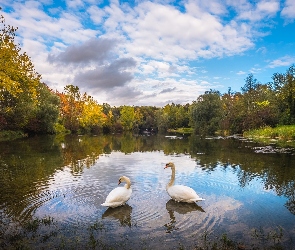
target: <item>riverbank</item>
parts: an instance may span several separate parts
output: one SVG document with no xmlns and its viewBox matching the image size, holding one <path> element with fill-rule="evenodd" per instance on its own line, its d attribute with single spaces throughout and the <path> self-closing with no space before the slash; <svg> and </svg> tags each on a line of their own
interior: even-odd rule
<svg viewBox="0 0 295 250">
<path fill-rule="evenodd" d="M 171 133 L 186 134 L 192 134 L 193 132 L 193 128 L 179 128 L 175 129 L 168 129 L 167 132 Z"/>
<path fill-rule="evenodd" d="M 286 125 L 282 126 L 279 126 L 274 128 L 268 127 L 264 127 L 264 128 L 247 131 L 243 133 L 243 136 L 258 142 L 265 143 L 275 143 L 284 146 L 290 146 L 295 147 L 295 125 Z"/>
<path fill-rule="evenodd" d="M 29 136 L 25 133 L 21 131 L 14 131 L 7 130 L 3 131 L 0 131 L 0 141 L 9 141 L 21 138 L 23 138 Z"/>
</svg>

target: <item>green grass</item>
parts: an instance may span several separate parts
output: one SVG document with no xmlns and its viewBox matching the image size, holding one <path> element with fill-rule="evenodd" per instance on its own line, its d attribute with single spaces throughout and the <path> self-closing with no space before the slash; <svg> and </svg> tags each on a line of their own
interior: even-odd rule
<svg viewBox="0 0 295 250">
<path fill-rule="evenodd" d="M 168 129 L 168 132 L 183 134 L 192 134 L 193 132 L 193 128 L 178 128 L 176 129 Z"/>
<path fill-rule="evenodd" d="M 285 125 L 283 126 L 279 126 L 274 128 L 268 127 L 264 127 L 264 128 L 247 131 L 243 133 L 243 137 L 250 138 L 256 141 L 266 143 L 273 142 L 277 142 L 281 144 L 292 146 L 295 146 L 295 125 Z"/>
</svg>

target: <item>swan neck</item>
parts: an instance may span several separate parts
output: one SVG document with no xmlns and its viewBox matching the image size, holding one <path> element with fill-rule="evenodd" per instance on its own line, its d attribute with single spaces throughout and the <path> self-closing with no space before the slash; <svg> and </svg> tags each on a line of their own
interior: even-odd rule
<svg viewBox="0 0 295 250">
<path fill-rule="evenodd" d="M 131 183 L 129 179 L 126 178 L 125 181 L 126 181 L 125 188 L 128 189 L 131 187 Z"/>
<path fill-rule="evenodd" d="M 170 181 L 169 182 L 167 185 L 167 188 L 173 186 L 175 181 L 175 167 L 171 167 L 172 172 Z"/>
</svg>

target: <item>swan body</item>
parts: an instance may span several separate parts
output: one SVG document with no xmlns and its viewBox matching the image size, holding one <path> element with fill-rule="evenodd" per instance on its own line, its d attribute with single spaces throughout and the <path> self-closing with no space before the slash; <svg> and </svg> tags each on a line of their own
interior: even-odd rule
<svg viewBox="0 0 295 250">
<path fill-rule="evenodd" d="M 119 179 L 119 181 L 118 186 L 121 182 L 125 182 L 127 183 L 123 186 L 125 187 L 118 187 L 114 189 L 110 192 L 106 198 L 105 202 L 102 205 L 101 203 L 102 206 L 113 207 L 111 208 L 117 207 L 123 205 L 130 199 L 132 192 L 130 179 L 129 178 L 125 176 L 121 176 Z"/>
<path fill-rule="evenodd" d="M 199 197 L 197 193 L 191 188 L 187 186 L 181 185 L 174 185 L 175 179 L 175 167 L 174 163 L 171 162 L 166 164 L 165 169 L 169 167 L 171 168 L 172 172 L 171 178 L 169 182 L 166 187 L 167 192 L 172 199 L 178 202 L 182 202 L 193 203 L 195 202 L 204 200 L 203 198 Z"/>
</svg>

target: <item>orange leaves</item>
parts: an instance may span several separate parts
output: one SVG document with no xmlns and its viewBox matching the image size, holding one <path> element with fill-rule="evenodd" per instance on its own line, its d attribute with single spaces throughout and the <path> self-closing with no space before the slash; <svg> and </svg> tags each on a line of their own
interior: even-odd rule
<svg viewBox="0 0 295 250">
<path fill-rule="evenodd" d="M 103 112 L 103 106 L 98 104 L 92 97 L 87 95 L 85 92 L 82 97 L 79 91 L 79 88 L 72 85 L 67 85 L 65 88 L 66 93 L 57 93 L 60 98 L 61 103 L 60 112 L 60 119 L 63 123 L 66 128 L 74 132 L 78 131 L 78 129 L 90 130 L 94 127 L 102 127 L 106 123 L 109 118 Z"/>
</svg>

